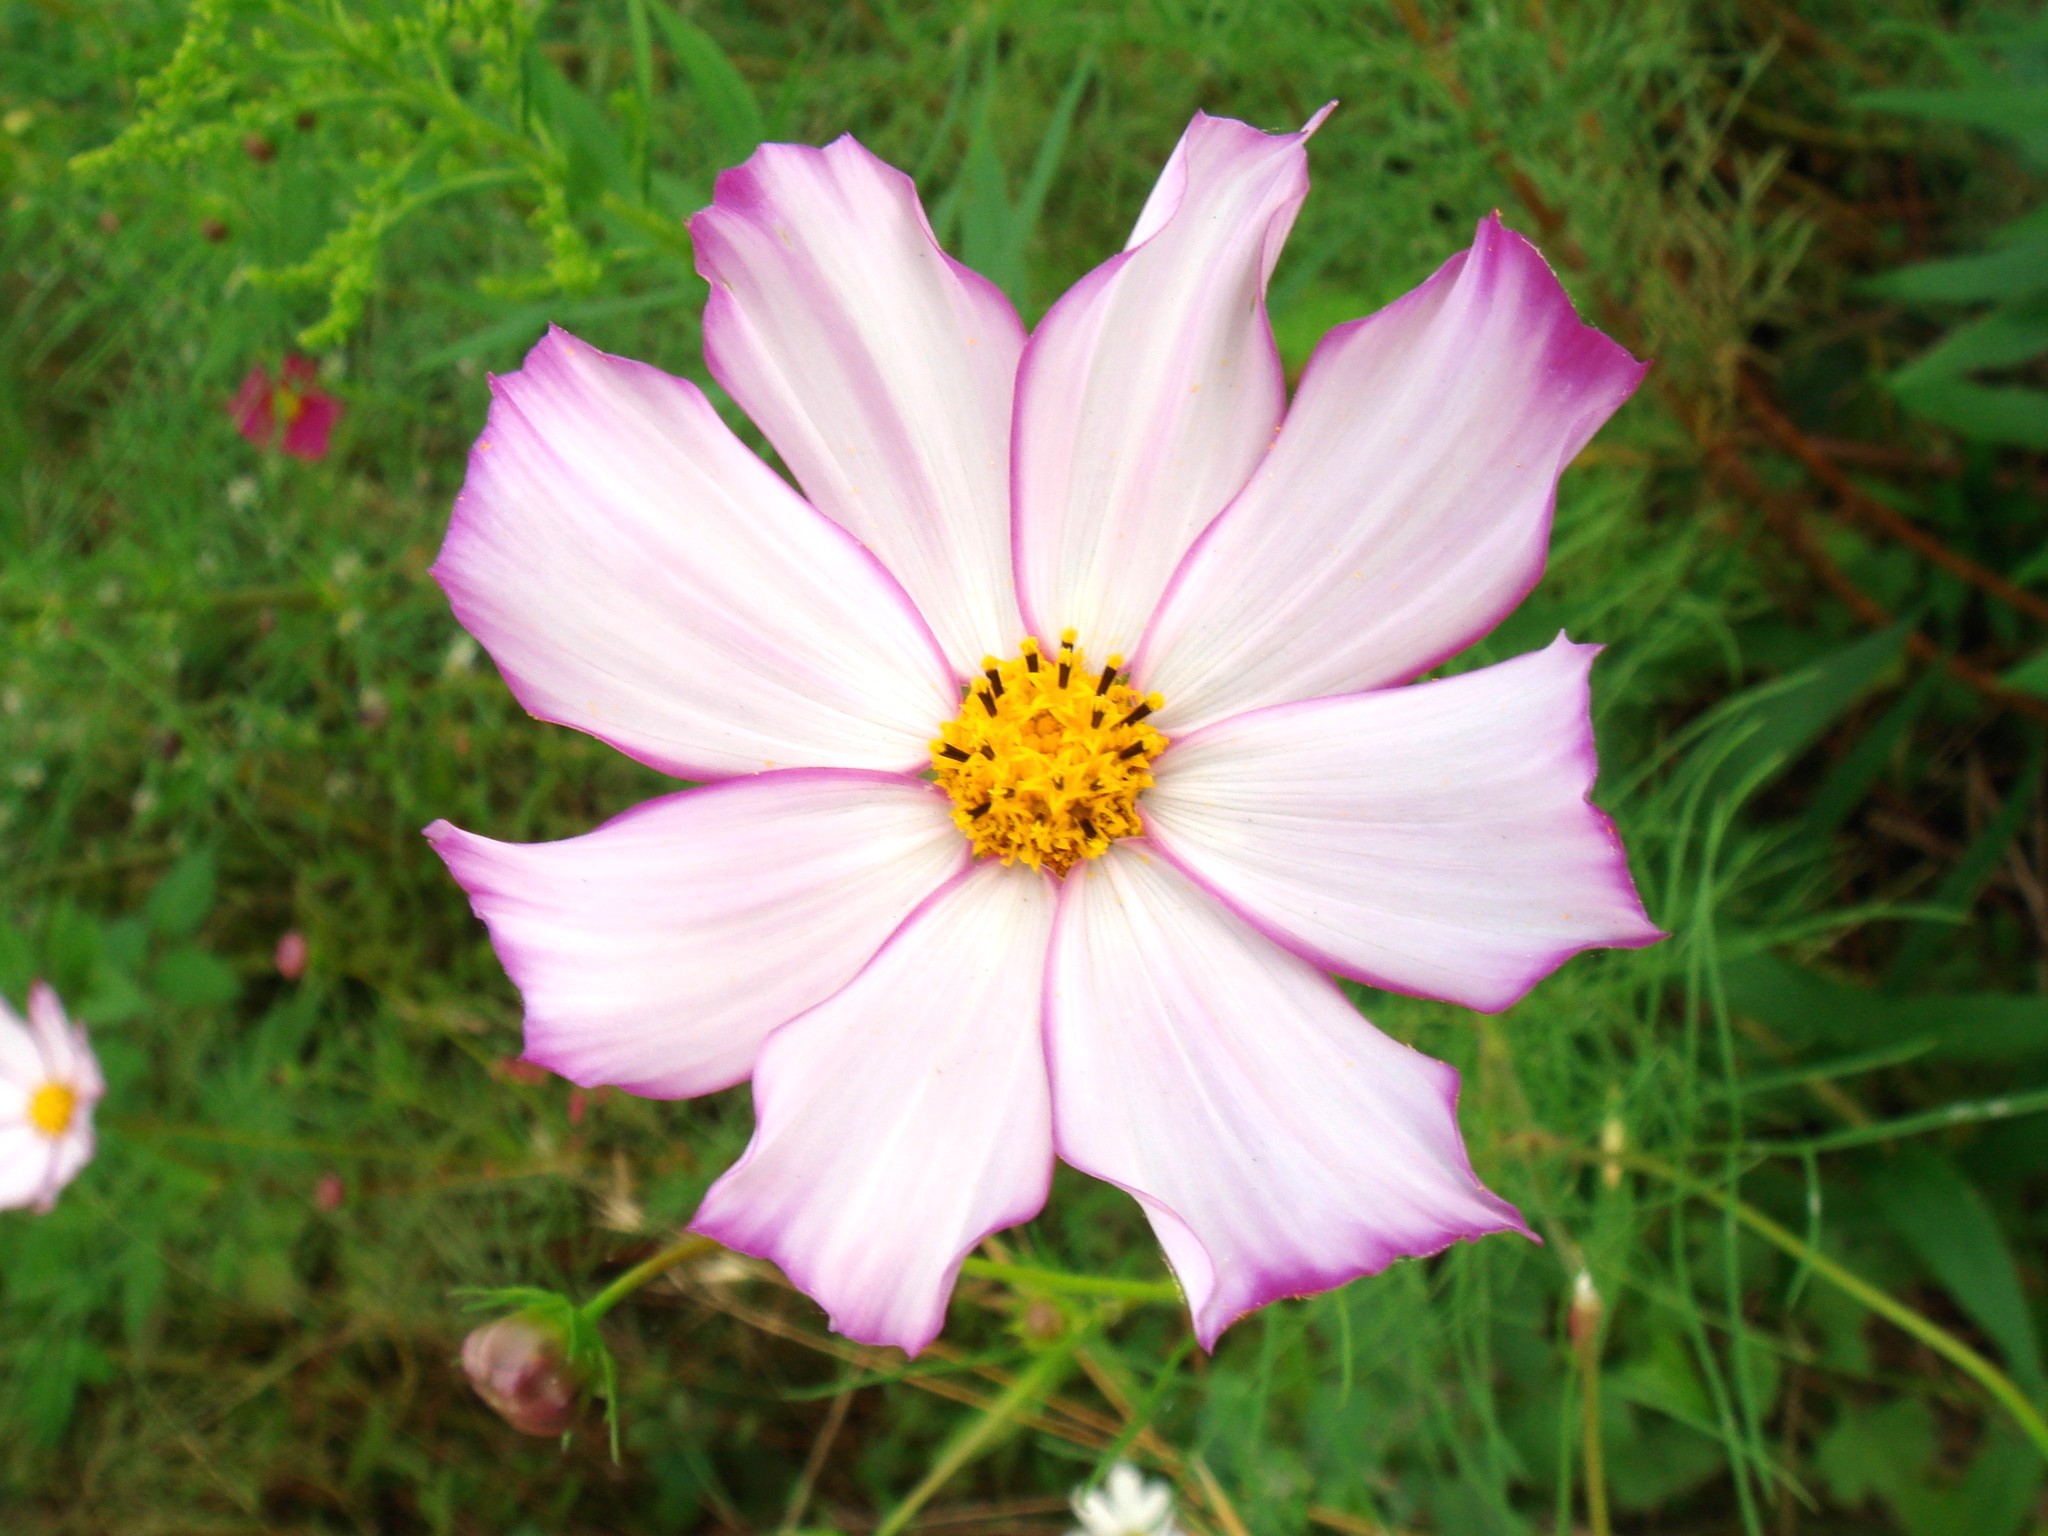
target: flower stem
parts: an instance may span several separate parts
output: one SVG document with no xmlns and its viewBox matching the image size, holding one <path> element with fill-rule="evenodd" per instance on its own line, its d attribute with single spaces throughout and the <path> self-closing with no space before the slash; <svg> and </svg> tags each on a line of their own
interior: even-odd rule
<svg viewBox="0 0 2048 1536">
<path fill-rule="evenodd" d="M 1729 1213 L 1767 1242 L 1799 1260 L 1814 1273 L 1932 1349 L 1977 1382 L 2007 1412 L 2044 1458 L 2048 1458 L 2048 1421 L 2006 1373 L 1959 1338 L 1858 1276 L 1755 1208 L 1653 1157 L 1624 1154 L 1624 1162 L 1638 1171 L 1660 1179 Z"/>
<path fill-rule="evenodd" d="M 1024 1290 L 1035 1289 L 1137 1302 L 1181 1304 L 1182 1292 L 1172 1280 L 1151 1281 L 1080 1274 L 1034 1266 L 1013 1264 L 970 1256 L 963 1265 L 964 1274 L 1000 1281 Z"/>
<path fill-rule="evenodd" d="M 587 1320 L 594 1323 L 633 1292 L 686 1261 L 715 1249 L 720 1246 L 712 1239 L 691 1233 L 622 1274 L 579 1309 Z"/>
<path fill-rule="evenodd" d="M 1084 1336 L 1076 1332 L 1052 1345 L 1016 1375 L 1004 1392 L 978 1417 L 963 1427 L 942 1448 L 926 1475 L 876 1526 L 873 1536 L 899 1536 L 919 1511 L 961 1468 L 991 1447 L 1002 1431 L 1054 1389 L 1071 1365 L 1074 1353 Z"/>
</svg>

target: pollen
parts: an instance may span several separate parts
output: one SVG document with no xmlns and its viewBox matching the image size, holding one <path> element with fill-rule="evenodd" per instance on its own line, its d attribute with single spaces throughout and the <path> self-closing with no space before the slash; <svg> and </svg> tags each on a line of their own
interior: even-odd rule
<svg viewBox="0 0 2048 1536">
<path fill-rule="evenodd" d="M 1069 630 L 1049 655 L 1035 637 L 1023 640 L 1018 656 L 1006 661 L 985 657 L 981 676 L 966 688 L 960 712 L 931 744 L 933 776 L 953 801 L 952 817 L 978 855 L 1065 875 L 1079 860 L 1101 856 L 1116 839 L 1143 834 L 1136 798 L 1152 784 L 1151 763 L 1169 740 L 1144 721 L 1164 703 L 1158 694 L 1138 694 L 1122 676 L 1122 657 L 1111 655 L 1100 670 L 1092 670 Z"/>
<path fill-rule="evenodd" d="M 28 1101 L 28 1119 L 33 1127 L 47 1137 L 53 1139 L 62 1135 L 70 1126 L 76 1106 L 76 1096 L 72 1088 L 52 1081 L 37 1088 Z"/>
</svg>

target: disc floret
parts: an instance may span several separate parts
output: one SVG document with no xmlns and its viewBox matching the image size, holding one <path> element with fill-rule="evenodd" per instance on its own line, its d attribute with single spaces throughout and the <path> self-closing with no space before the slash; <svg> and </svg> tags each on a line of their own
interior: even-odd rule
<svg viewBox="0 0 2048 1536">
<path fill-rule="evenodd" d="M 1145 720 L 1164 703 L 1158 694 L 1139 694 L 1122 675 L 1123 657 L 1112 654 L 1100 670 L 1092 670 L 1069 629 L 1052 655 L 1033 637 L 1024 639 L 1016 658 L 984 657 L 982 675 L 965 690 L 961 712 L 931 744 L 933 776 L 953 801 L 953 820 L 971 842 L 975 854 L 1065 875 L 1081 859 L 1100 856 L 1116 839 L 1143 834 L 1135 800 L 1153 781 L 1150 765 L 1169 740 Z"/>
</svg>

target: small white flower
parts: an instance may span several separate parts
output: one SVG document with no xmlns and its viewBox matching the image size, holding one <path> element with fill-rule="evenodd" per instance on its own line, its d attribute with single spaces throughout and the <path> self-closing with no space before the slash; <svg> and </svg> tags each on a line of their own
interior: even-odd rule
<svg viewBox="0 0 2048 1536">
<path fill-rule="evenodd" d="M 1181 1536 L 1174 1521 L 1170 1484 L 1147 1479 L 1127 1461 L 1114 1464 L 1099 1489 L 1076 1493 L 1071 1504 L 1082 1528 L 1069 1536 Z"/>
<path fill-rule="evenodd" d="M 38 981 L 29 991 L 27 1024 L 0 1000 L 0 1209 L 28 1207 L 42 1213 L 53 1206 L 58 1194 L 92 1158 L 95 1148 L 92 1111 L 104 1092 L 104 1080 L 82 1029 L 71 1026 L 53 989 Z"/>
</svg>

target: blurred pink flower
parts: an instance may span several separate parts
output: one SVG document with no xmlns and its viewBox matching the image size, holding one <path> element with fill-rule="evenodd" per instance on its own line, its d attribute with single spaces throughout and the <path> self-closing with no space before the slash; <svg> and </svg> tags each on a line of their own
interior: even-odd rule
<svg viewBox="0 0 2048 1536">
<path fill-rule="evenodd" d="M 95 1148 L 93 1111 L 104 1092 L 104 1082 L 83 1030 L 70 1024 L 55 991 L 40 981 L 30 988 L 26 1024 L 0 999 L 0 1209 L 25 1207 L 48 1212 L 60 1192 L 92 1158 Z"/>
<path fill-rule="evenodd" d="M 295 982 L 303 976 L 309 959 L 309 944 L 300 932 L 291 930 L 282 935 L 276 944 L 273 957 L 275 968 L 284 980 Z"/>
<path fill-rule="evenodd" d="M 279 379 L 274 385 L 266 365 L 258 364 L 248 373 L 227 409 L 242 436 L 260 448 L 278 446 L 288 455 L 312 462 L 327 454 L 331 432 L 342 414 L 341 402 L 317 388 L 317 371 L 311 361 L 294 353 L 284 358 Z M 281 425 L 282 442 L 275 441 Z"/>
<path fill-rule="evenodd" d="M 807 501 L 744 447 L 694 385 L 551 331 L 495 394 L 434 573 L 523 706 L 705 787 L 645 803 L 581 838 L 515 846 L 435 823 L 426 832 L 470 897 L 525 1001 L 526 1055 L 576 1082 L 677 1099 L 753 1080 L 756 1133 L 691 1223 L 735 1250 L 776 1261 L 854 1339 L 918 1350 L 938 1333 L 962 1259 L 988 1234 L 1038 1213 L 1057 1157 L 1136 1196 L 1186 1293 L 1204 1346 L 1245 1311 L 1525 1222 L 1473 1173 L 1456 1124 L 1457 1073 L 1372 1028 L 1326 973 L 1499 1011 L 1580 950 L 1656 940 L 1594 785 L 1588 678 L 1596 648 L 1564 640 L 1499 665 L 1403 687 L 1490 632 L 1541 576 L 1559 473 L 1639 382 L 1643 365 L 1582 321 L 1538 252 L 1494 218 L 1416 291 L 1324 338 L 1290 403 L 1263 302 L 1266 281 L 1307 189 L 1307 142 L 1322 116 L 1294 134 L 1198 115 L 1173 153 L 1124 250 L 1081 279 L 1028 337 L 1004 295 L 938 248 L 910 180 L 846 137 L 823 149 L 769 144 L 724 176 L 690 229 L 709 290 L 706 362 L 803 486 Z"/>
<path fill-rule="evenodd" d="M 316 1209 L 324 1213 L 330 1213 L 340 1208 L 346 1198 L 346 1183 L 338 1173 L 329 1170 L 322 1173 L 316 1183 L 315 1196 Z"/>
</svg>

